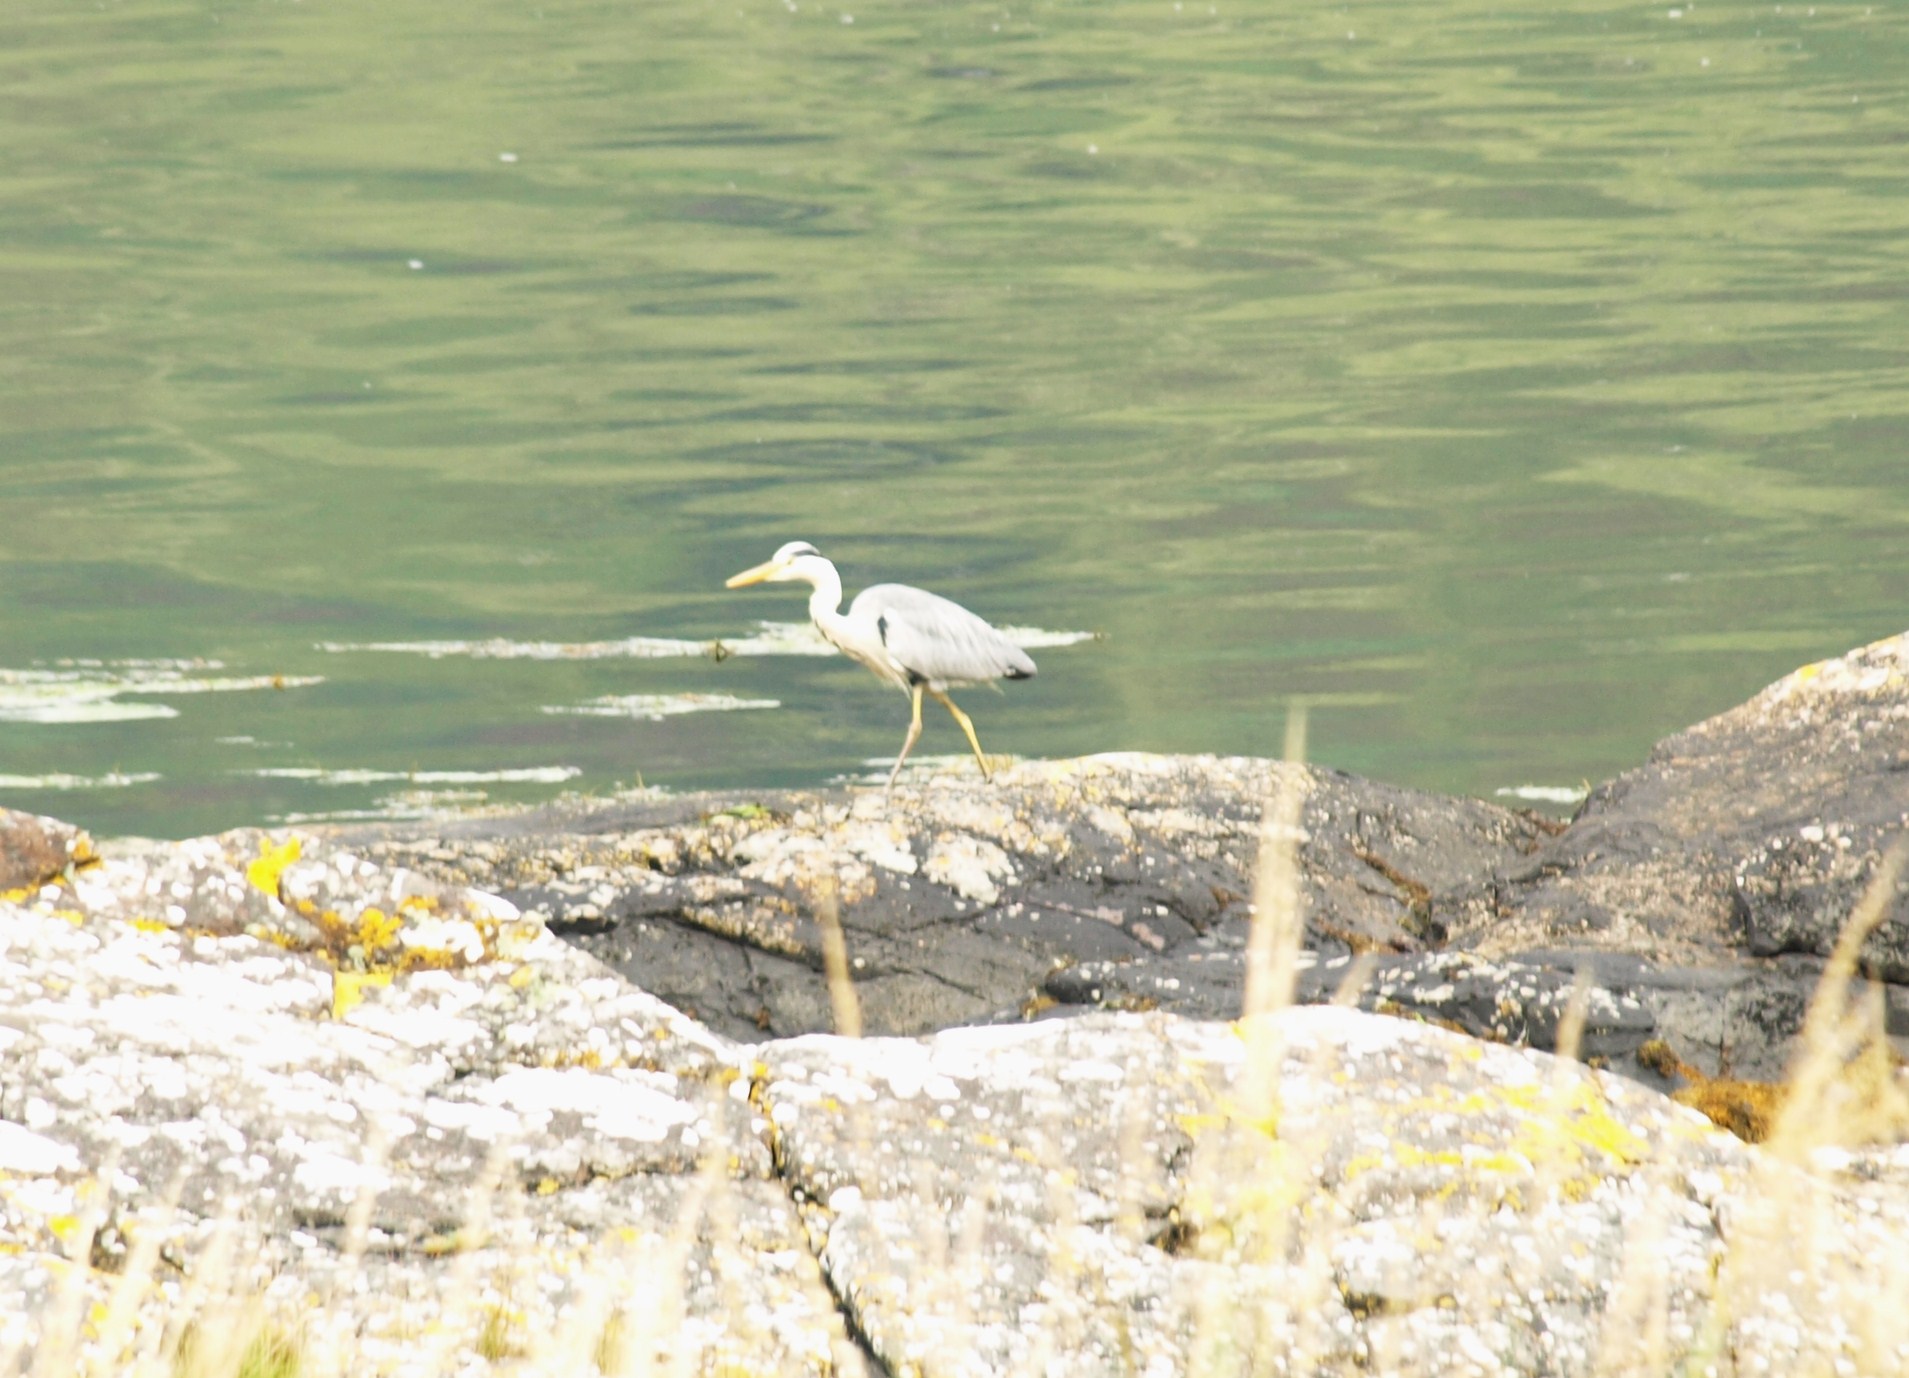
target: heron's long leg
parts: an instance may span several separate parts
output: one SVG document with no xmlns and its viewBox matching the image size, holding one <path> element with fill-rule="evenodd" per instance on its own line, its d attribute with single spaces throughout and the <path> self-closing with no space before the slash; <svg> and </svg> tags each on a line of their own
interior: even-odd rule
<svg viewBox="0 0 1909 1378">
<path fill-rule="evenodd" d="M 892 768 L 885 787 L 885 791 L 891 789 L 906 758 L 918 739 L 922 729 L 921 717 L 923 685 L 917 684 L 912 687 L 912 711 L 911 722 L 901 750 Z"/>
<path fill-rule="evenodd" d="M 930 688 L 928 692 L 949 711 L 962 729 L 970 743 L 985 780 L 991 780 L 991 769 L 987 758 L 983 752 L 970 719 L 944 692 Z"/>
</svg>

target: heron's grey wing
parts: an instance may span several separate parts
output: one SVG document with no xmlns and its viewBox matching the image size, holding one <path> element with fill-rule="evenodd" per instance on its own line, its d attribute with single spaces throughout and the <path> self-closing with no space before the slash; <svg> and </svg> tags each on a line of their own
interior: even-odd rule
<svg viewBox="0 0 1909 1378">
<path fill-rule="evenodd" d="M 850 616 L 875 628 L 889 654 L 916 677 L 935 685 L 988 682 L 1002 677 L 1025 678 L 1035 675 L 1035 663 L 1025 652 L 987 622 L 954 602 L 911 586 L 884 583 L 864 590 L 850 606 Z"/>
</svg>

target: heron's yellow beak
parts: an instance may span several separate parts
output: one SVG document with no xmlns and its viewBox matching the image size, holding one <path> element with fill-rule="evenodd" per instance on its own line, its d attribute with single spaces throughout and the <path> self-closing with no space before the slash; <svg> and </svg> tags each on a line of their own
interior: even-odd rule
<svg viewBox="0 0 1909 1378">
<path fill-rule="evenodd" d="M 776 561 L 772 560 L 736 574 L 725 581 L 725 587 L 733 589 L 765 581 L 782 567 Z"/>
</svg>

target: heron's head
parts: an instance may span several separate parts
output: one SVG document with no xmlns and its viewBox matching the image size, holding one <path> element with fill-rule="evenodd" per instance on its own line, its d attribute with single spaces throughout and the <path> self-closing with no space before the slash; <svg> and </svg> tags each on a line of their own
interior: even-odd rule
<svg viewBox="0 0 1909 1378">
<path fill-rule="evenodd" d="M 726 587 L 735 588 L 763 582 L 805 581 L 815 585 L 822 569 L 833 569 L 812 544 L 804 541 L 792 541 L 780 547 L 769 561 L 734 575 L 726 581 Z"/>
</svg>

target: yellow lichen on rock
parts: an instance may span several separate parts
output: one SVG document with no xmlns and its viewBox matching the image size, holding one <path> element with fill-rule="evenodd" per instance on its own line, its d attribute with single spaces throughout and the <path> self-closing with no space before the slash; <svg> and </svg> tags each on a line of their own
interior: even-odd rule
<svg viewBox="0 0 1909 1378">
<path fill-rule="evenodd" d="M 365 987 L 389 987 L 393 974 L 388 971 L 334 971 L 333 976 L 333 996 L 331 1013 L 333 1020 L 342 1020 L 363 1000 Z"/>
<path fill-rule="evenodd" d="M 1585 1165 L 1586 1154 L 1594 1154 L 1606 1161 L 1589 1165 L 1602 1172 L 1612 1165 L 1628 1167 L 1646 1159 L 1649 1146 L 1614 1116 L 1595 1083 L 1586 1077 L 1563 1089 L 1539 1084 L 1496 1087 L 1496 1095 L 1525 1111 L 1511 1148 L 1535 1163 L 1562 1160 L 1574 1166 Z"/>
<path fill-rule="evenodd" d="M 300 859 L 302 847 L 298 838 L 290 837 L 280 844 L 273 844 L 269 838 L 260 839 L 259 856 L 246 865 L 246 878 L 255 889 L 275 899 L 279 897 L 279 882 L 284 871 Z"/>
<path fill-rule="evenodd" d="M 368 954 L 386 949 L 397 942 L 402 923 L 401 919 L 378 908 L 368 906 L 360 912 L 357 922 L 359 942 Z"/>
</svg>

